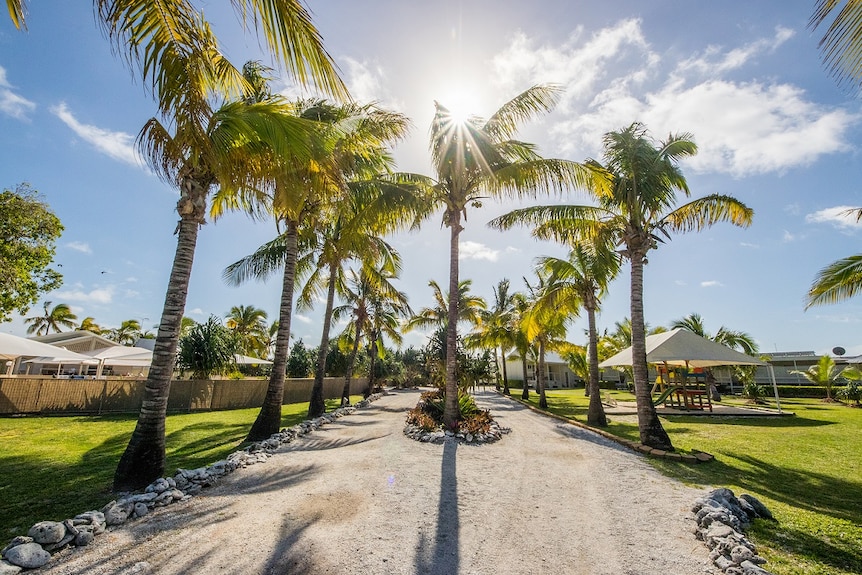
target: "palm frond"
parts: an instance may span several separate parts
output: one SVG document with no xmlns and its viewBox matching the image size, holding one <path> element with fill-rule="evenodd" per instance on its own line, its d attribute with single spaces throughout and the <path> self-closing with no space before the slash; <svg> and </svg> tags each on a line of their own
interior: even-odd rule
<svg viewBox="0 0 862 575">
<path fill-rule="evenodd" d="M 547 113 L 553 110 L 563 93 L 563 87 L 553 84 L 539 84 L 526 90 L 500 107 L 482 128 L 495 141 L 500 141 L 508 139 L 514 136 L 521 124 L 541 114 Z"/>
<path fill-rule="evenodd" d="M 730 196 L 714 194 L 700 198 L 679 207 L 665 216 L 659 223 L 657 227 L 666 227 L 670 230 L 682 233 L 702 230 L 719 222 L 729 222 L 740 227 L 747 227 L 751 224 L 754 214 L 753 210 L 740 201 Z"/>
<path fill-rule="evenodd" d="M 862 288 L 862 254 L 857 254 L 834 262 L 822 269 L 817 275 L 807 294 L 805 309 L 815 306 L 841 302 L 856 296 Z"/>
<path fill-rule="evenodd" d="M 844 2 L 837 0 L 817 0 L 807 27 L 815 29 L 831 19 L 818 45 L 823 62 L 828 72 L 836 81 L 838 85 L 850 89 L 853 93 L 858 92 L 862 78 L 862 6 L 857 0 L 848 0 Z"/>
</svg>

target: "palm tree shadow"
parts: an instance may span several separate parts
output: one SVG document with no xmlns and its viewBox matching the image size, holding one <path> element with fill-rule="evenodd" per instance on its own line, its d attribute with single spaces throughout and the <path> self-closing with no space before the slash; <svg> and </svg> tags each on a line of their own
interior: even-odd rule
<svg viewBox="0 0 862 575">
<path fill-rule="evenodd" d="M 460 559 L 459 554 L 459 524 L 456 463 L 457 441 L 448 441 L 444 444 L 441 467 L 441 484 L 434 544 L 432 549 L 425 535 L 421 533 L 416 552 L 416 573 L 426 575 L 447 575 L 458 572 Z"/>
</svg>

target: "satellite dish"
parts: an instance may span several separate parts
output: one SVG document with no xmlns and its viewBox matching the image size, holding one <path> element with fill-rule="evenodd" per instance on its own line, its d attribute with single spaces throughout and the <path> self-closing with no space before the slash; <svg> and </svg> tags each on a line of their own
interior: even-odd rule
<svg viewBox="0 0 862 575">
<path fill-rule="evenodd" d="M 846 352 L 846 351 L 843 347 L 837 346 L 832 349 L 832 352 L 837 356 L 843 356 Z"/>
</svg>

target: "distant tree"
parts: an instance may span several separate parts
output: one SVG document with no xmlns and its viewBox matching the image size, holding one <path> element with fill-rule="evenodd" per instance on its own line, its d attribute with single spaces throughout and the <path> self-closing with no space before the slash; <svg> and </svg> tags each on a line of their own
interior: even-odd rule
<svg viewBox="0 0 862 575">
<path fill-rule="evenodd" d="M 298 340 L 293 346 L 287 359 L 286 370 L 287 376 L 291 378 L 307 378 L 311 373 L 314 360 L 313 352 L 306 347 L 302 340 Z"/>
<path fill-rule="evenodd" d="M 134 319 L 123 321 L 119 328 L 111 329 L 107 337 L 121 345 L 133 345 L 141 335 L 141 323 Z"/>
<path fill-rule="evenodd" d="M 56 333 L 62 332 L 62 327 L 73 329 L 76 327 L 75 321 L 77 317 L 71 310 L 67 304 L 59 304 L 51 308 L 52 301 L 44 301 L 43 306 L 44 314 L 40 316 L 36 316 L 25 319 L 25 323 L 29 324 L 27 331 L 28 334 L 35 334 L 38 336 L 46 335 L 52 331 Z"/>
<path fill-rule="evenodd" d="M 62 275 L 49 267 L 53 260 L 55 252 L 55 240 L 60 237 L 64 227 L 49 207 L 27 184 L 21 184 L 13 191 L 7 189 L 0 193 L 0 277 L 0 322 L 10 321 L 10 312 L 17 311 L 23 315 L 38 299 L 40 294 L 52 291 L 62 285 Z"/>
<path fill-rule="evenodd" d="M 238 341 L 233 332 L 223 325 L 218 318 L 212 316 L 205 322 L 197 325 L 190 330 L 189 334 L 181 338 L 179 343 L 178 364 L 181 369 L 192 371 L 192 379 L 208 379 L 212 373 L 222 373 L 228 368 L 235 364 L 235 356 L 239 348 Z"/>
<path fill-rule="evenodd" d="M 267 352 L 268 343 L 270 339 L 266 322 L 268 316 L 265 310 L 257 308 L 252 305 L 241 305 L 232 307 L 227 316 L 225 325 L 235 333 L 238 339 L 241 353 L 255 357 L 263 357 Z"/>
<path fill-rule="evenodd" d="M 77 328 L 82 331 L 89 331 L 93 333 L 99 334 L 103 334 L 103 329 L 96 323 L 93 317 L 85 317 Z"/>
</svg>

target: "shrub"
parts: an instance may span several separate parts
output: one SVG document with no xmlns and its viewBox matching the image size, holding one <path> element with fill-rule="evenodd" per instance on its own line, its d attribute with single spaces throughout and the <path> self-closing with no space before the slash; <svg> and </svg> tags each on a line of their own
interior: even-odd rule
<svg viewBox="0 0 862 575">
<path fill-rule="evenodd" d="M 181 370 L 191 370 L 193 379 L 208 379 L 212 373 L 221 373 L 226 369 L 233 366 L 235 361 L 235 356 L 239 348 L 238 341 L 232 331 L 223 325 L 218 318 L 212 316 L 204 323 L 195 325 L 179 342 L 178 364 Z"/>
<path fill-rule="evenodd" d="M 766 394 L 765 388 L 753 381 L 749 381 L 744 384 L 743 389 L 743 397 L 747 398 L 750 403 L 764 403 L 763 399 Z"/>
<path fill-rule="evenodd" d="M 838 390 L 836 394 L 838 398 L 847 401 L 853 401 L 858 406 L 862 400 L 862 385 L 857 381 L 849 381 L 846 386 Z"/>
<path fill-rule="evenodd" d="M 407 423 L 414 425 L 426 431 L 430 431 L 442 429 L 445 397 L 440 390 L 422 392 L 417 406 L 408 412 Z M 463 392 L 459 394 L 459 414 L 458 431 L 472 434 L 488 432 L 492 419 L 489 412 L 480 410 L 476 404 L 474 399 L 469 393 Z"/>
</svg>

